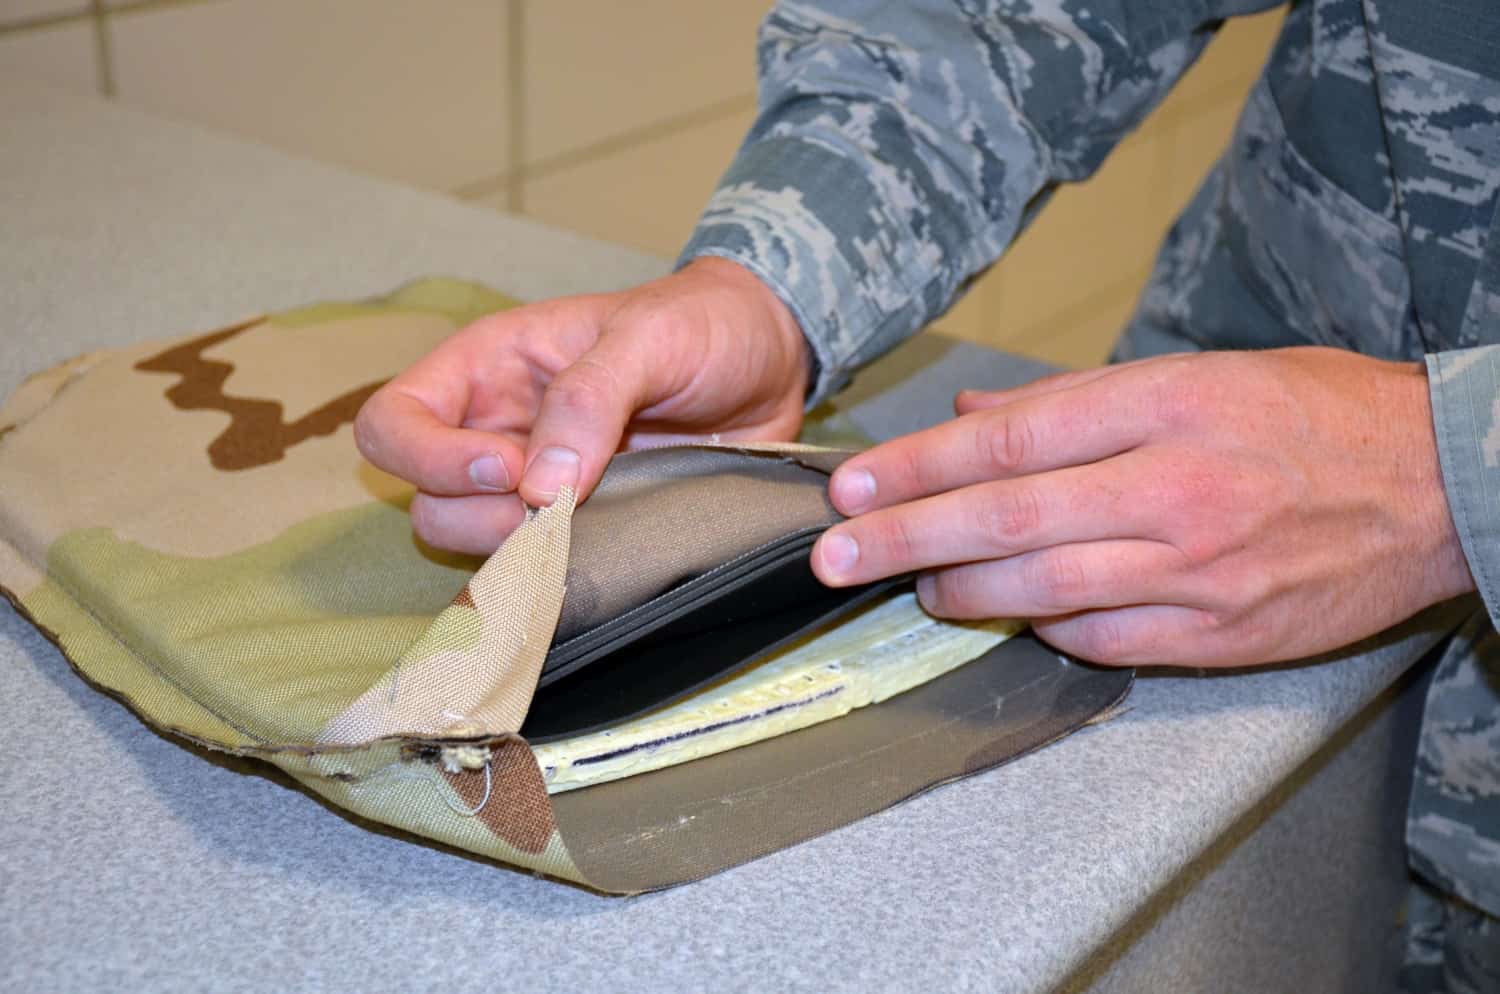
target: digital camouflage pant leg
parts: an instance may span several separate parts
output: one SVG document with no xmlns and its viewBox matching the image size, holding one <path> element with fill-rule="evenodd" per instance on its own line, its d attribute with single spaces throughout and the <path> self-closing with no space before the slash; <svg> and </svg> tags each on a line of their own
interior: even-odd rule
<svg viewBox="0 0 1500 994">
<path fill-rule="evenodd" d="M 1500 859 L 1500 637 L 1486 612 L 1476 612 L 1456 633 L 1442 655 L 1429 686 L 1417 752 L 1407 824 L 1408 855 L 1416 879 L 1409 896 L 1403 989 L 1410 992 L 1477 992 L 1500 994 L 1500 920 L 1488 913 L 1500 898 L 1492 889 Z"/>
<path fill-rule="evenodd" d="M 1405 943 L 1405 959 L 1400 978 L 1400 990 L 1405 994 L 1500 994 L 1500 921 L 1456 898 L 1441 894 L 1424 884 L 1413 883 L 1408 897 Z"/>
</svg>

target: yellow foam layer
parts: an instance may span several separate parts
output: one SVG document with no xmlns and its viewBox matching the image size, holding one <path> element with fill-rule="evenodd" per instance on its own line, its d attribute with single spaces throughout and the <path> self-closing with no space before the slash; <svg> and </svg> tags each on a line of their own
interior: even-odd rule
<svg viewBox="0 0 1500 994">
<path fill-rule="evenodd" d="M 618 726 L 533 747 L 550 792 L 555 793 L 598 784 L 702 758 L 826 721 L 921 685 L 973 659 L 1020 631 L 1024 623 L 1004 620 L 967 623 L 940 621 L 923 612 L 909 591 L 879 601 L 836 626 L 799 641 L 756 666 L 677 703 Z"/>
</svg>

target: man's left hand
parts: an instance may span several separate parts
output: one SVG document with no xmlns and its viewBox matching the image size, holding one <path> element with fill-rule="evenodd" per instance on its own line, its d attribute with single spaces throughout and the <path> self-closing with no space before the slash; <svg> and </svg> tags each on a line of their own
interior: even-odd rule
<svg viewBox="0 0 1500 994">
<path fill-rule="evenodd" d="M 959 394 L 955 420 L 875 447 L 841 465 L 829 484 L 834 505 L 852 518 L 822 535 L 812 555 L 816 574 L 838 587 L 918 570 L 921 604 L 939 617 L 1029 617 L 1040 636 L 1063 650 L 1101 663 L 1230 666 L 1288 660 L 1343 646 L 1474 587 L 1444 496 L 1423 366 L 1377 360 L 1334 349 L 1302 347 L 1271 351 L 1170 356 L 1051 377 L 1009 392 Z"/>
</svg>

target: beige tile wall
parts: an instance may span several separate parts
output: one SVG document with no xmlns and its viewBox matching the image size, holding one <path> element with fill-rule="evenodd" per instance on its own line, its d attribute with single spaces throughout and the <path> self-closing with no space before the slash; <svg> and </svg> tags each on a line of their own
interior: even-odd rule
<svg viewBox="0 0 1500 994">
<path fill-rule="evenodd" d="M 425 187 L 448 190 L 506 164 L 508 132 L 504 96 L 508 78 L 505 9 L 491 0 L 220 0 L 148 7 L 109 16 L 115 86 L 120 99 L 177 117 L 223 126 L 288 150 Z"/>
<path fill-rule="evenodd" d="M 77 17 L 88 12 L 92 0 L 0 0 L 0 24 L 14 25 L 19 23 L 47 21 L 59 18 Z"/>
<path fill-rule="evenodd" d="M 0 0 L 0 67 L 75 92 L 99 92 L 104 86 L 99 74 L 101 33 L 98 25 L 89 15 L 89 3 L 76 0 Z"/>
<path fill-rule="evenodd" d="M 754 114 L 754 29 L 771 0 L 634 0 L 154 0 L 0 0 L 0 64 L 65 86 L 90 91 L 316 158 L 531 216 L 668 257 L 674 256 Z M 1158 241 L 1223 145 L 1281 19 L 1276 13 L 1231 22 L 1143 129 L 1122 145 L 1091 182 L 1062 190 L 1016 245 L 938 324 L 948 332 L 1074 366 L 1098 363 L 1133 305 Z"/>
<path fill-rule="evenodd" d="M 770 4 L 767 0 L 721 0 L 707 3 L 690 0 L 632 0 L 628 4 L 603 0 L 523 0 L 523 50 L 526 63 L 524 102 L 524 166 L 532 168 L 612 139 L 626 138 L 743 98 L 753 93 L 756 28 Z"/>
<path fill-rule="evenodd" d="M 754 119 L 752 107 L 729 109 L 721 116 L 677 130 L 632 141 L 597 156 L 584 156 L 543 171 L 525 171 L 520 207 L 525 213 L 608 240 L 628 244 L 667 258 L 675 256 L 690 235 L 701 208 L 711 194 L 718 177 Z M 479 198 L 500 208 L 507 204 L 501 195 Z"/>
</svg>

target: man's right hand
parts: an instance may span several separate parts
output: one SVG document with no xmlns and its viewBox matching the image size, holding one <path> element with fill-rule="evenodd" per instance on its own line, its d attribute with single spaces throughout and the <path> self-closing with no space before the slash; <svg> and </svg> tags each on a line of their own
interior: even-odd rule
<svg viewBox="0 0 1500 994">
<path fill-rule="evenodd" d="M 613 453 L 622 449 L 704 438 L 783 440 L 794 438 L 800 426 L 810 367 L 809 349 L 787 306 L 760 280 L 734 262 L 705 257 L 664 278 L 624 292 L 558 299 L 490 315 L 457 332 L 369 398 L 355 423 L 355 439 L 371 463 L 415 484 L 420 491 L 411 504 L 412 527 L 430 545 L 487 555 L 522 521 L 526 504 L 549 505 L 560 486 L 573 485 L 581 499 L 593 490 Z"/>
</svg>

